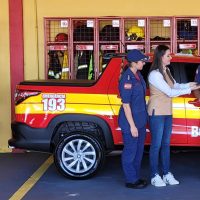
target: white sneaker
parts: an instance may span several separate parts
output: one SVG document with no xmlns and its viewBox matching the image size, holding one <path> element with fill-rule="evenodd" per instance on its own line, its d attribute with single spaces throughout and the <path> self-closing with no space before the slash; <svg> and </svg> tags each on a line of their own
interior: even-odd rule
<svg viewBox="0 0 200 200">
<path fill-rule="evenodd" d="M 179 183 L 180 182 L 176 180 L 171 172 L 167 172 L 169 173 L 165 175 L 163 175 L 163 181 L 166 183 L 164 184 L 174 185 L 178 185 Z"/>
<path fill-rule="evenodd" d="M 156 187 L 161 187 L 166 186 L 166 184 L 158 174 L 157 174 L 152 178 L 151 179 L 151 184 Z"/>
</svg>

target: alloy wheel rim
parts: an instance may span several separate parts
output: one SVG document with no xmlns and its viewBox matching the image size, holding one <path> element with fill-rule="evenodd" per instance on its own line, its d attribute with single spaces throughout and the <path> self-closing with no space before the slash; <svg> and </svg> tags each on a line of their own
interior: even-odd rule
<svg viewBox="0 0 200 200">
<path fill-rule="evenodd" d="M 82 173 L 89 171 L 95 163 L 96 159 L 96 152 L 92 144 L 87 141 L 83 139 L 76 139 L 71 141 L 65 145 L 62 151 L 62 155 L 61 156 L 62 162 L 67 170 L 73 173 L 79 174 Z"/>
</svg>

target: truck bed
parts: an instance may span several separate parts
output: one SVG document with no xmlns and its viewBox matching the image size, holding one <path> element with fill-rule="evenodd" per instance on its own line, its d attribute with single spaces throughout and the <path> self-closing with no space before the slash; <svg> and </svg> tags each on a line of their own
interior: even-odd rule
<svg viewBox="0 0 200 200">
<path fill-rule="evenodd" d="M 76 86 L 81 87 L 89 87 L 95 84 L 97 82 L 94 80 L 60 80 L 55 79 L 51 80 L 31 80 L 20 82 L 19 86 L 20 85 L 31 85 L 42 86 L 40 85 L 45 86 L 71 86 L 78 87 Z"/>
</svg>

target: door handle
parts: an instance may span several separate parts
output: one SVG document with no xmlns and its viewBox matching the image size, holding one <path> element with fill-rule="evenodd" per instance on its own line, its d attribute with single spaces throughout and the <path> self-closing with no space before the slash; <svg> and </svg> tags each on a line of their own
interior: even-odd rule
<svg viewBox="0 0 200 200">
<path fill-rule="evenodd" d="M 191 101 L 188 101 L 189 104 L 193 104 L 195 107 L 199 107 L 200 109 L 200 100 L 199 99 L 195 99 Z"/>
</svg>

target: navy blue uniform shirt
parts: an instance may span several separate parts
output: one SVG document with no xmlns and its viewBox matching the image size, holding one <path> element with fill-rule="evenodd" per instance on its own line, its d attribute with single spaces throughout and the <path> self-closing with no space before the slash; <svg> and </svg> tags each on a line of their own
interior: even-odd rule
<svg viewBox="0 0 200 200">
<path fill-rule="evenodd" d="M 119 90 L 122 103 L 128 103 L 130 106 L 132 113 L 133 118 L 135 125 L 137 128 L 141 128 L 145 126 L 147 122 L 147 111 L 145 98 L 146 90 L 146 84 L 140 72 L 137 72 L 140 80 L 138 80 L 130 69 L 129 67 L 122 75 L 122 76 L 119 82 Z M 126 118 L 123 106 L 121 106 L 119 113 L 118 123 L 123 132 L 130 132 L 130 126 Z"/>
</svg>

